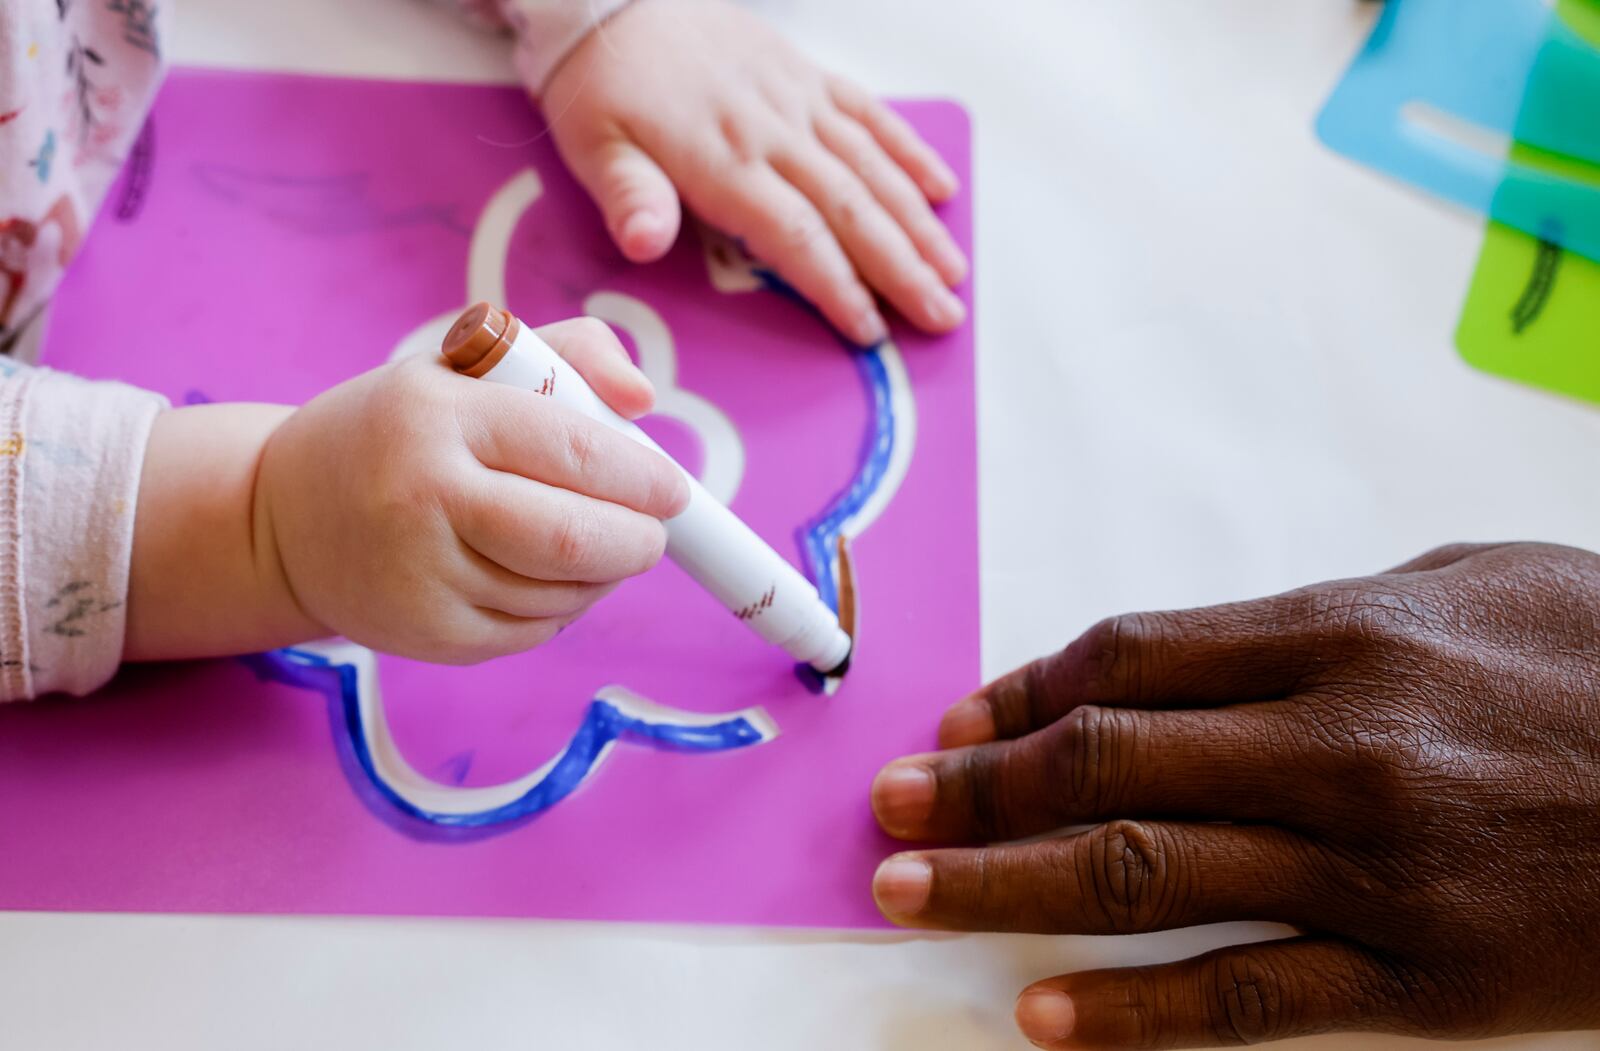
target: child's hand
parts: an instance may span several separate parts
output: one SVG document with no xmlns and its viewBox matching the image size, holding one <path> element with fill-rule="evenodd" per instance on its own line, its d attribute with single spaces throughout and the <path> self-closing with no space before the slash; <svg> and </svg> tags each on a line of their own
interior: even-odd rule
<svg viewBox="0 0 1600 1051">
<path fill-rule="evenodd" d="M 652 567 L 664 553 L 665 531 L 660 520 L 683 509 L 688 490 L 677 468 L 629 438 L 537 394 L 458 376 L 430 357 L 381 368 L 319 396 L 283 424 L 266 446 L 258 489 L 257 520 L 267 522 L 289 585 L 307 615 L 355 641 L 378 649 L 448 663 L 469 662 L 531 648 L 548 640 L 623 579 Z M 572 321 L 539 330 L 549 344 L 571 360 L 607 402 L 633 416 L 649 409 L 654 395 L 608 328 L 596 321 Z"/>
<path fill-rule="evenodd" d="M 955 175 L 904 121 L 855 85 L 821 72 L 761 20 L 722 0 L 637 0 L 582 41 L 550 78 L 543 92 L 543 109 L 563 158 L 603 211 L 611 235 L 627 258 L 641 263 L 661 257 L 674 242 L 680 225 L 680 199 L 703 218 L 742 240 L 854 341 L 870 345 L 886 333 L 868 284 L 923 330 L 946 331 L 962 323 L 965 308 L 947 287 L 965 278 L 968 263 L 927 202 L 947 199 L 958 188 Z"/>
<path fill-rule="evenodd" d="M 623 579 L 652 567 L 665 551 L 664 518 L 678 513 L 688 500 L 687 486 L 675 465 L 627 437 L 537 394 L 458 375 L 436 358 L 416 358 L 377 369 L 331 389 L 267 430 L 245 504 L 241 533 L 249 564 L 235 570 L 213 547 L 224 542 L 235 518 L 223 512 L 208 517 L 228 525 L 207 530 L 206 493 L 191 491 L 185 508 L 176 474 L 206 468 L 207 447 L 228 443 L 196 413 L 211 412 L 213 425 L 250 406 L 207 406 L 167 413 L 156 425 L 140 497 L 127 655 L 134 659 L 255 649 L 337 632 L 379 650 L 444 663 L 466 663 L 527 649 L 547 641 Z M 607 327 L 585 318 L 538 330 L 618 412 L 635 417 L 650 408 L 654 394 Z M 197 584 L 172 581 L 185 571 L 222 595 L 216 615 L 208 616 Z"/>
</svg>

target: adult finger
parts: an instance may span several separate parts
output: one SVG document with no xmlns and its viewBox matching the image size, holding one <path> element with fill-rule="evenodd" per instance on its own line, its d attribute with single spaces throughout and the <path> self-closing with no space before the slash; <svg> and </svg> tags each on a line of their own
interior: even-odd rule
<svg viewBox="0 0 1600 1051">
<path fill-rule="evenodd" d="M 801 147 L 792 154 L 773 158 L 774 169 L 804 194 L 819 211 L 863 278 L 915 325 L 927 331 L 943 332 L 957 327 L 965 318 L 965 306 L 945 285 L 939 274 L 922 258 L 908 236 L 858 176 L 830 152 L 819 147 Z"/>
<path fill-rule="evenodd" d="M 1348 625 L 1329 615 L 1349 596 L 1321 584 L 1274 597 L 1184 611 L 1125 614 L 1100 621 L 1063 650 L 1015 670 L 953 705 L 942 718 L 939 734 L 941 748 L 1022 736 L 1050 723 L 1081 703 L 1153 708 L 1204 706 L 1279 698 L 1293 692 L 1310 671 L 1338 656 Z"/>
<path fill-rule="evenodd" d="M 950 285 L 961 283 L 968 271 L 967 260 L 942 222 L 935 216 L 924 195 L 905 170 L 888 157 L 882 147 L 860 124 L 841 114 L 824 114 L 814 120 L 814 128 L 821 142 L 864 182 L 878 201 L 907 234 L 924 260 Z"/>
<path fill-rule="evenodd" d="M 890 157 L 912 177 L 929 200 L 936 202 L 947 200 L 959 190 L 959 180 L 947 164 L 903 118 L 859 86 L 843 78 L 830 80 L 830 95 L 838 108 L 869 130 Z"/>
<path fill-rule="evenodd" d="M 884 860 L 874 875 L 873 896 L 885 917 L 903 926 L 952 930 L 1068 934 L 1117 934 L 1157 931 L 1218 922 L 1260 920 L 1301 924 L 1324 908 L 1331 889 L 1323 886 L 1322 869 L 1311 861 L 1313 847 L 1292 833 L 1269 826 L 1148 823 L 1121 820 L 1070 836 L 1025 844 L 901 853 Z"/>
<path fill-rule="evenodd" d="M 1402 972 L 1353 945 L 1326 938 L 1295 938 L 1228 948 L 1166 965 L 1083 972 L 1049 979 L 1028 987 L 1018 999 L 1015 1018 L 1024 1035 L 1038 1046 L 1051 1049 L 1166 1049 L 1252 1044 L 1299 1036 L 1343 1030 L 1409 1032 L 1415 1028 L 1405 1015 L 1405 1005 L 1413 995 Z"/>
<path fill-rule="evenodd" d="M 1432 571 L 1445 568 L 1471 557 L 1509 546 L 1507 543 L 1455 543 L 1441 546 L 1388 570 L 1387 574 L 1401 574 Z"/>
<path fill-rule="evenodd" d="M 643 572 L 658 563 L 665 549 L 665 528 L 658 519 L 614 503 L 583 496 L 569 490 L 499 472 L 486 472 L 467 489 L 450 513 L 458 535 L 473 550 L 515 574 L 531 579 L 609 584 Z"/>
<path fill-rule="evenodd" d="M 885 832 L 903 839 L 939 842 L 990 842 L 1017 839 L 1077 824 L 1119 817 L 1180 817 L 1204 820 L 1266 821 L 1284 819 L 1298 812 L 1292 783 L 1307 768 L 1295 740 L 1292 708 L 1282 705 L 1244 705 L 1218 709 L 1152 711 L 1084 705 L 1027 737 L 902 758 L 889 764 L 877 776 L 870 791 L 873 810 Z"/>
<path fill-rule="evenodd" d="M 720 191 L 689 202 L 708 222 L 743 240 L 750 249 L 852 341 L 862 345 L 876 344 L 887 336 L 887 328 L 873 298 L 818 209 L 805 196 L 764 162 L 749 162 L 723 182 Z"/>
<path fill-rule="evenodd" d="M 593 136 L 582 136 L 572 141 L 561 141 L 563 157 L 574 176 L 599 207 L 611 237 L 626 258 L 637 263 L 653 262 L 665 255 L 675 241 L 681 225 L 681 205 L 672 182 L 651 156 L 617 129 Z"/>
</svg>

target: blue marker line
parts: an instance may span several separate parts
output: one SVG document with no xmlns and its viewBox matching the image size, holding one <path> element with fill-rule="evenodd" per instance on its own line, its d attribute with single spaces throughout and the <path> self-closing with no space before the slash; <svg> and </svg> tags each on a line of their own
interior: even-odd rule
<svg viewBox="0 0 1600 1051">
<path fill-rule="evenodd" d="M 760 743 L 767 739 L 761 730 L 742 715 L 709 725 L 687 725 L 638 717 L 603 699 L 593 700 L 575 734 L 544 777 L 521 796 L 497 807 L 466 813 L 446 813 L 426 809 L 405 798 L 380 776 L 360 713 L 359 669 L 351 663 L 335 663 L 320 654 L 286 648 L 267 655 L 267 672 L 272 678 L 295 685 L 310 686 L 306 672 L 331 672 L 337 678 L 343 728 L 355 762 L 384 801 L 400 812 L 415 819 L 445 828 L 476 829 L 508 824 L 533 816 L 566 798 L 596 769 L 609 745 L 624 739 L 692 753 L 724 751 Z"/>
<path fill-rule="evenodd" d="M 859 470 L 851 483 L 820 516 L 807 524 L 802 533 L 803 552 L 821 597 L 838 613 L 837 579 L 831 569 L 839 535 L 846 523 L 864 507 L 881 485 L 894 451 L 895 423 L 888 373 L 878 347 L 858 352 L 856 359 L 872 403 L 872 424 L 866 436 Z"/>
<path fill-rule="evenodd" d="M 592 700 L 575 734 L 543 778 L 515 799 L 497 807 L 466 813 L 444 813 L 421 807 L 399 793 L 379 773 L 361 716 L 359 670 L 354 664 L 334 662 L 319 654 L 291 648 L 252 659 L 252 665 L 274 680 L 315 689 L 311 675 L 332 673 L 337 682 L 338 720 L 348 752 L 374 792 L 395 811 L 439 829 L 492 831 L 538 814 L 568 797 L 596 770 L 609 746 L 622 740 L 691 752 L 718 752 L 763 743 L 767 735 L 746 717 L 738 716 L 706 726 L 646 720 L 598 697 Z M 835 546 L 844 527 L 870 501 L 883 482 L 894 452 L 895 418 L 889 374 L 879 346 L 864 348 L 850 344 L 871 404 L 871 424 L 864 440 L 860 466 L 849 484 L 820 515 L 803 526 L 799 536 L 802 555 L 826 605 L 838 612 L 838 585 L 832 568 Z M 757 270 L 766 288 L 815 310 L 773 273 Z"/>
<path fill-rule="evenodd" d="M 883 481 L 894 451 L 895 419 L 889 375 L 882 359 L 881 344 L 868 348 L 844 341 L 852 352 L 864 381 L 871 405 L 872 421 L 865 438 L 858 471 L 846 489 L 816 518 L 807 523 L 799 532 L 801 552 L 821 598 L 834 612 L 838 612 L 838 583 L 832 569 L 838 537 L 844 526 L 874 495 Z M 809 312 L 821 318 L 814 306 L 774 272 L 757 266 L 753 271 L 766 289 L 798 303 Z"/>
</svg>

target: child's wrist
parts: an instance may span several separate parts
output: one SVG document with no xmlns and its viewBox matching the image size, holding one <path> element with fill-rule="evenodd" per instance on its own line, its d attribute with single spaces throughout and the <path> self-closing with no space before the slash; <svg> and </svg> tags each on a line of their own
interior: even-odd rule
<svg viewBox="0 0 1600 1051">
<path fill-rule="evenodd" d="M 326 632 L 302 612 L 286 582 L 271 534 L 258 538 L 256 490 L 260 464 L 270 436 L 294 411 L 284 406 L 235 404 L 187 407 L 162 413 L 152 430 L 139 491 L 129 585 L 124 660 L 154 660 L 214 656 L 252 652 L 314 638 Z"/>
<path fill-rule="evenodd" d="M 270 480 L 271 474 L 264 467 L 279 428 L 275 426 L 263 444 L 261 460 L 255 473 L 251 509 L 253 569 L 263 603 L 269 610 L 276 633 L 283 638 L 283 644 L 328 636 L 336 633 L 308 613 L 288 573 L 282 548 L 277 515 L 286 509 L 280 507 Z M 279 424 L 286 421 L 292 413 L 285 415 Z"/>
<path fill-rule="evenodd" d="M 536 22 L 525 18 L 514 58 L 521 81 L 534 98 L 541 99 L 556 76 L 591 39 L 604 31 L 606 24 L 632 4 L 636 0 L 589 0 L 584 4 L 575 4 L 565 7 L 548 5 Z"/>
</svg>

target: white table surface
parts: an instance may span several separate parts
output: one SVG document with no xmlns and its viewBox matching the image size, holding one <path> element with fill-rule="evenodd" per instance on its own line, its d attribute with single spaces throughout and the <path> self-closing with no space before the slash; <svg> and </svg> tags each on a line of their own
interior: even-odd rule
<svg viewBox="0 0 1600 1051">
<path fill-rule="evenodd" d="M 1431 203 L 1332 156 L 1312 138 L 1311 119 L 1370 25 L 1371 7 L 1349 0 L 1009 0 L 766 0 L 758 5 L 822 61 L 886 94 L 953 96 L 973 110 L 976 134 L 984 668 L 991 675 L 1056 646 L 1110 611 L 1198 604 L 1271 592 L 1319 578 L 1375 571 L 1444 540 L 1536 537 L 1600 548 L 1600 495 L 1590 457 L 1600 446 L 1600 412 L 1484 377 L 1461 364 L 1449 340 L 1481 238 L 1481 220 Z M 3 914 L 0 918 L 0 1048 L 584 1048 L 943 1049 L 1024 1046 L 1009 1022 L 1013 995 L 1029 980 L 1070 969 L 1178 957 L 1272 928 L 1226 927 L 1122 939 L 894 935 L 535 922 Z M 503 45 L 409 0 L 176 0 L 175 61 L 213 65 L 442 79 L 509 80 Z M 1557 1049 L 1600 1047 L 1600 1038 L 1573 1034 L 1491 1042 L 1494 1047 Z M 1301 1041 L 1296 1047 L 1395 1049 L 1413 1042 L 1364 1036 Z"/>
</svg>

